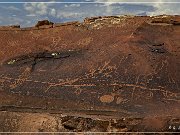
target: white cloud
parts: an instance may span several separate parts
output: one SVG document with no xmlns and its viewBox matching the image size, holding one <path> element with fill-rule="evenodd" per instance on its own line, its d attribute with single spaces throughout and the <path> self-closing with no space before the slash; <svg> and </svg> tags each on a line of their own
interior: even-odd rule
<svg viewBox="0 0 180 135">
<path fill-rule="evenodd" d="M 179 9 L 180 5 L 180 4 L 166 4 L 160 3 L 162 4 L 157 4 L 153 6 L 157 9 L 156 10 L 155 12 L 149 12 L 148 15 L 154 15 L 167 14 L 172 15 L 177 14 L 175 15 L 180 15 L 180 7 Z"/>
<path fill-rule="evenodd" d="M 25 21 L 23 19 L 18 17 L 13 17 L 9 16 L 5 18 L 4 17 L 0 17 L 0 21 L 1 23 L 5 23 L 7 25 L 14 25 L 23 23 Z"/>
<path fill-rule="evenodd" d="M 56 11 L 53 7 L 52 9 L 50 9 L 49 15 L 54 16 L 52 17 L 56 17 Z"/>
<path fill-rule="evenodd" d="M 176 14 L 180 14 L 180 3 L 179 4 L 177 3 L 162 3 L 165 2 L 180 2 L 180 1 L 178 0 L 147 0 L 149 1 L 145 0 L 94 0 L 97 2 L 108 2 L 103 4 L 106 6 L 107 6 L 107 12 L 111 13 L 113 9 L 114 10 L 113 6 L 112 5 L 116 3 L 116 5 L 119 1 L 122 5 L 123 3 L 123 2 L 127 4 L 136 5 L 141 5 L 152 6 L 157 10 L 153 11 L 147 12 L 148 15 L 152 15 L 169 14 L 171 15 Z M 154 2 L 152 3 L 142 3 L 144 2 Z M 131 3 L 126 3 L 128 2 L 133 2 Z M 133 13 L 136 14 L 136 13 L 137 12 Z M 139 10 L 138 12 L 140 12 Z"/>
<path fill-rule="evenodd" d="M 24 4 L 24 8 L 29 14 L 33 14 L 39 16 L 46 15 L 50 15 L 55 16 L 56 12 L 54 8 L 52 8 L 54 9 L 50 8 L 54 6 L 54 3 L 26 3 Z"/>
<path fill-rule="evenodd" d="M 12 6 L 0 6 L 0 8 L 5 10 L 12 11 L 22 11 L 22 10 L 16 7 L 11 5 Z"/>
<path fill-rule="evenodd" d="M 79 12 L 75 13 L 66 11 L 59 11 L 57 15 L 57 18 L 63 18 L 61 19 L 66 18 L 76 18 L 81 16 L 83 14 L 81 13 L 77 13 Z"/>
<path fill-rule="evenodd" d="M 25 16 L 32 17 L 37 16 L 34 14 L 28 14 Z"/>
<path fill-rule="evenodd" d="M 6 8 L 9 10 L 18 11 L 20 11 L 22 10 L 14 6 L 10 6 Z"/>
<path fill-rule="evenodd" d="M 65 4 L 64 7 L 80 7 L 82 5 L 78 4 Z"/>
</svg>

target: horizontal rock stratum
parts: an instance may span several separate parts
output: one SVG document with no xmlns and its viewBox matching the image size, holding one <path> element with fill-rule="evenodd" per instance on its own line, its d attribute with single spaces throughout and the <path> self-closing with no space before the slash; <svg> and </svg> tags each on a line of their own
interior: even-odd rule
<svg viewBox="0 0 180 135">
<path fill-rule="evenodd" d="M 4 128 L 0 128 L 0 131 L 62 131 L 62 127 L 58 129 L 58 125 L 50 129 L 46 128 L 42 129 L 42 123 L 35 128 L 31 128 L 33 121 L 29 122 L 32 116 L 37 125 L 38 120 L 42 122 L 44 117 L 58 124 L 56 120 L 61 118 L 61 114 L 73 117 L 84 117 L 74 120 L 76 127 L 72 126 L 73 121 L 67 127 L 67 121 L 64 127 L 68 131 L 78 131 L 77 123 L 86 118 L 97 119 L 95 128 L 91 119 L 92 131 L 111 131 L 109 125 L 108 120 L 113 119 L 121 122 L 127 118 L 136 121 L 135 128 L 126 128 L 127 124 L 119 130 L 116 125 L 116 131 L 164 131 L 171 130 L 167 127 L 174 125 L 167 125 L 167 119 L 174 119 L 179 122 L 180 106 L 180 25 L 180 16 L 174 16 L 162 15 L 153 17 L 145 16 L 111 16 L 87 18 L 82 22 L 56 23 L 48 25 L 42 25 L 37 27 L 25 28 L 6 26 L 0 27 L 0 108 L 1 127 L 5 121 L 12 124 L 7 124 Z M 42 119 L 36 119 L 35 112 L 41 115 Z M 87 131 L 91 128 L 80 128 L 80 131 Z M 10 120 L 6 121 L 13 118 L 17 119 L 16 123 Z M 24 122 L 27 128 L 19 126 Z M 99 119 L 106 119 L 107 121 L 99 121 Z M 51 116 L 52 113 L 58 116 Z M 98 121 L 101 127 L 97 126 Z M 89 119 L 86 119 L 86 125 Z M 176 126 L 177 131 L 179 126 Z M 29 118 L 24 119 L 25 116 Z M 123 119 L 122 121 L 117 119 Z"/>
</svg>

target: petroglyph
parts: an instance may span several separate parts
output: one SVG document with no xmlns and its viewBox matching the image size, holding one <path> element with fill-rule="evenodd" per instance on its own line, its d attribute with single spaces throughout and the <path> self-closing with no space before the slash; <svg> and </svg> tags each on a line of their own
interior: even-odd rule
<svg viewBox="0 0 180 135">
<path fill-rule="evenodd" d="M 89 37 L 88 38 L 84 38 L 80 40 L 79 40 L 77 44 L 81 46 L 86 46 L 90 44 L 93 40 L 93 38 Z"/>
<path fill-rule="evenodd" d="M 19 78 L 13 82 L 10 86 L 10 89 L 13 89 L 20 85 L 24 83 L 29 76 L 31 72 L 31 68 L 27 67 L 24 71 L 25 72 L 21 72 L 23 73 L 17 77 Z"/>
<path fill-rule="evenodd" d="M 159 115 L 165 111 L 169 114 L 177 108 L 180 102 L 179 81 L 179 55 L 178 50 L 179 42 L 178 37 L 179 33 L 178 26 L 157 26 L 146 24 L 151 21 L 151 17 L 125 17 L 114 19 L 105 17 L 89 20 L 93 22 L 86 22 L 78 24 L 79 26 L 70 25 L 50 28 L 40 28 L 18 29 L 18 31 L 0 31 L 0 39 L 2 47 L 0 51 L 1 64 L 0 71 L 0 88 L 2 93 L 12 97 L 12 103 L 25 106 L 39 106 L 48 111 L 52 109 L 56 111 L 77 108 L 77 111 L 82 110 L 97 110 L 101 112 L 105 110 L 113 110 L 118 116 L 122 116 L 121 110 L 125 110 L 131 114 L 150 115 L 157 109 Z M 21 97 L 25 99 L 20 104 L 17 97 Z M 36 97 L 40 102 L 34 103 Z M 118 20 L 123 18 L 124 21 Z"/>
<path fill-rule="evenodd" d="M 114 96 L 110 95 L 104 95 L 100 97 L 100 101 L 104 103 L 110 103 L 114 101 Z"/>
<path fill-rule="evenodd" d="M 74 93 L 77 95 L 80 95 L 81 93 L 84 89 L 81 88 L 81 86 L 74 86 L 75 90 L 76 89 Z"/>
<path fill-rule="evenodd" d="M 132 90 L 132 100 L 134 96 L 134 94 L 136 87 L 134 86 Z M 136 85 L 138 85 L 140 74 L 136 79 Z"/>
<path fill-rule="evenodd" d="M 0 88 L 3 88 L 4 86 L 4 82 L 7 80 L 3 79 L 0 79 Z"/>
<path fill-rule="evenodd" d="M 60 38 L 62 37 L 52 37 L 52 44 L 50 44 L 54 47 L 56 47 L 62 39 Z"/>
<path fill-rule="evenodd" d="M 117 97 L 116 102 L 116 104 L 119 104 L 123 102 L 125 100 L 121 97 Z"/>
<path fill-rule="evenodd" d="M 73 83 L 79 80 L 79 78 L 74 79 L 70 79 L 68 78 L 64 80 L 61 81 L 63 82 L 55 83 L 49 83 L 49 85 L 47 89 L 44 91 L 47 92 L 50 88 L 54 87 L 59 86 L 81 86 L 79 85 L 72 85 Z"/>
<path fill-rule="evenodd" d="M 96 81 L 91 83 L 87 83 L 88 80 L 93 78 L 97 76 L 102 73 L 105 74 L 105 73 L 109 74 L 115 70 L 118 70 L 115 67 L 110 65 L 110 61 L 107 62 L 105 62 L 104 65 L 100 66 L 96 69 L 92 69 L 87 73 L 81 76 L 79 76 L 76 78 L 56 79 L 60 81 L 59 82 L 41 81 L 35 80 L 31 80 L 27 79 L 29 74 L 30 74 L 30 68 L 26 68 L 24 72 L 16 79 L 15 78 L 1 77 L 1 80 L 3 80 L 3 82 L 10 80 L 14 80 L 14 82 L 10 84 L 10 88 L 13 89 L 22 84 L 26 81 L 26 82 L 39 83 L 46 84 L 47 86 L 46 90 L 43 91 L 48 92 L 51 88 L 56 87 L 70 87 L 74 89 L 75 91 L 73 92 L 77 95 L 79 95 L 85 87 L 99 87 L 100 85 L 107 86 L 113 86 L 112 92 L 113 91 L 119 91 L 119 88 L 123 88 L 123 89 L 127 87 L 128 89 L 132 91 L 131 94 L 132 94 L 131 99 L 133 96 L 135 100 L 142 98 L 151 99 L 152 99 L 155 92 L 161 92 L 164 97 L 164 99 L 162 96 L 162 99 L 172 100 L 173 98 L 177 101 L 180 101 L 178 94 L 180 93 L 174 93 L 165 89 L 164 87 L 160 86 L 159 86 L 156 88 L 149 88 L 139 84 L 141 84 L 139 80 L 140 76 L 137 77 L 136 80 L 135 84 L 126 83 L 122 83 L 118 81 L 115 82 L 117 83 L 112 83 L 104 84 L 106 83 L 102 81 L 102 83 L 100 84 L 96 84 Z M 120 102 L 125 101 L 127 102 L 127 99 L 122 99 L 119 97 L 116 102 L 118 103 L 116 104 L 120 104 Z M 111 71 L 110 72 L 106 69 L 111 69 Z M 100 76 L 102 77 L 98 79 L 104 78 L 104 76 Z M 137 89 L 136 93 L 135 90 L 135 89 Z"/>
</svg>

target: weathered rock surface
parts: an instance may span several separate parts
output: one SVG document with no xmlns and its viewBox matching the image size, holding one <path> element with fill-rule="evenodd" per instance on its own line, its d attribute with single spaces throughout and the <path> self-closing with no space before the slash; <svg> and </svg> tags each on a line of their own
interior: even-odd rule
<svg viewBox="0 0 180 135">
<path fill-rule="evenodd" d="M 76 22 L 61 24 L 52 24 L 52 27 L 26 28 L 16 28 L 0 27 L 0 78 L 0 128 L 1 132 L 10 131 L 179 131 L 180 97 L 180 29 L 179 24 L 180 20 L 180 16 L 169 16 L 163 15 L 154 17 L 114 16 L 88 18 L 82 23 Z M 60 114 L 67 115 L 66 118 Z M 6 125 L 2 124 L 6 121 Z"/>
</svg>

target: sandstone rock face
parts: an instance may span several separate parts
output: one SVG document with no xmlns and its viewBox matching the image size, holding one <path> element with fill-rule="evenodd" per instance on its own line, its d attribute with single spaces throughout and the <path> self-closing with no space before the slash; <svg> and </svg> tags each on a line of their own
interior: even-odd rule
<svg viewBox="0 0 180 135">
<path fill-rule="evenodd" d="M 178 127 L 180 110 L 180 66 L 180 28 L 178 24 L 180 21 L 180 16 L 167 16 L 165 20 L 163 16 L 152 17 L 116 16 L 104 17 L 88 18 L 82 23 L 68 23 L 64 25 L 53 26 L 50 30 L 48 27 L 36 29 L 32 28 L 24 29 L 6 29 L 0 30 L 0 97 L 1 123 L 11 116 L 10 112 L 21 112 L 16 125 L 20 125 L 18 122 L 29 124 L 27 122 L 31 117 L 36 119 L 33 114 L 36 112 L 46 116 L 36 121 L 48 121 L 47 124 L 41 124 L 31 129 L 35 131 L 44 131 L 45 128 L 48 131 L 87 131 L 87 127 L 82 128 L 82 123 L 88 124 L 88 119 L 84 121 L 80 119 L 88 118 L 95 119 L 96 123 L 89 119 L 91 131 L 179 131 Z M 62 122 L 59 126 L 65 125 L 63 128 L 58 127 L 57 121 L 61 121 L 61 114 L 78 118 L 74 122 L 70 121 Z M 3 131 L 23 131 L 23 127 L 16 126 L 16 130 L 11 130 L 12 126 L 6 126 L 6 128 L 0 128 Z M 132 122 L 130 127 L 122 125 L 122 119 L 127 119 Z M 26 122 L 23 118 L 25 111 L 29 117 Z M 109 123 L 110 119 L 118 120 L 117 122 Z M 57 114 L 59 118 L 52 116 L 49 113 Z M 98 126 L 97 118 L 102 120 Z M 172 126 L 176 125 L 175 130 L 168 126 Z M 53 127 L 43 128 L 50 124 Z M 157 18 L 162 22 L 153 21 Z M 28 126 L 24 131 L 30 130 Z M 177 122 L 167 123 L 174 120 Z M 113 128 L 109 125 L 114 123 Z M 33 126 L 32 122 L 29 127 Z M 92 126 L 93 122 L 96 125 Z M 13 116 L 18 114 L 11 114 Z M 80 127 L 77 127 L 78 123 Z"/>
</svg>

